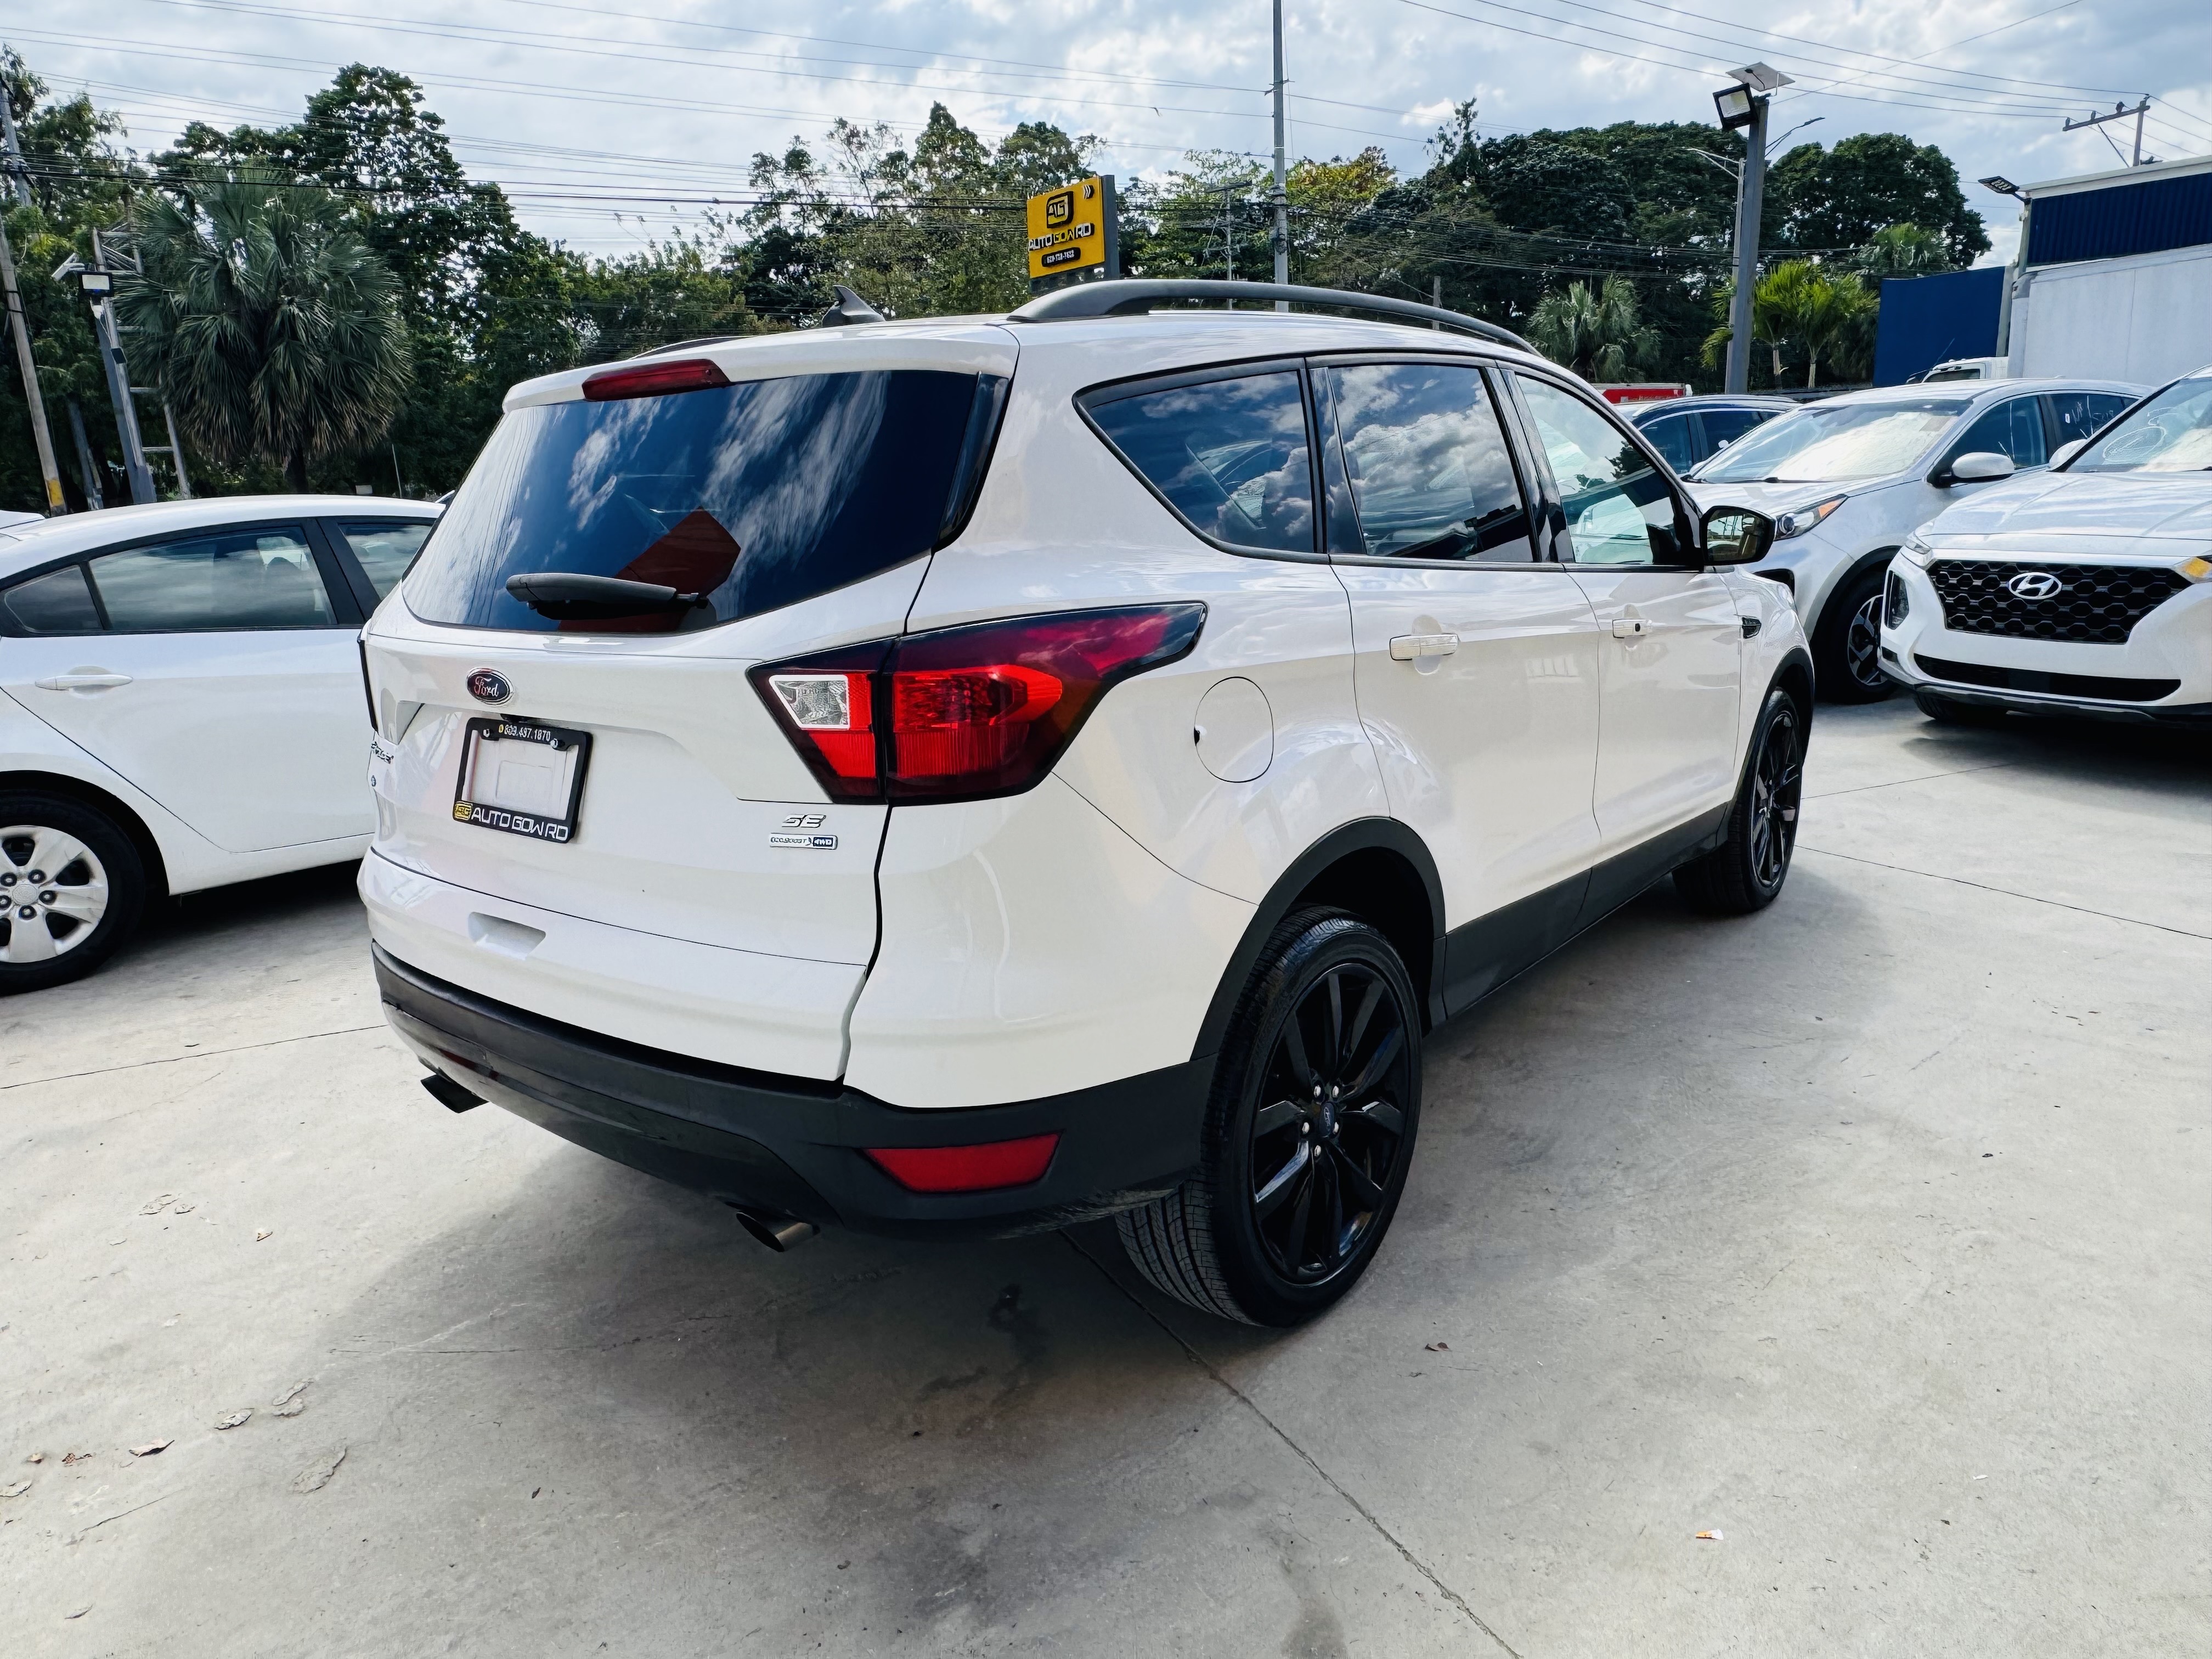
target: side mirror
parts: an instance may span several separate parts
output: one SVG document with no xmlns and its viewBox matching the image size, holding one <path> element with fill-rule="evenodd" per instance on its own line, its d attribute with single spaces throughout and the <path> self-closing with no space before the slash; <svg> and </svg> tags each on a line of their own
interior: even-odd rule
<svg viewBox="0 0 2212 1659">
<path fill-rule="evenodd" d="M 2075 439 L 2061 445 L 2051 456 L 2050 465 L 2054 469 L 2060 467 L 2070 460 L 2086 447 L 2089 441 L 2086 439 Z"/>
<path fill-rule="evenodd" d="M 1961 483 L 1976 483 L 2000 480 L 2011 477 L 2015 470 L 2014 462 L 2007 456 L 1995 452 L 1970 452 L 1955 458 L 1939 482 L 1943 486 Z"/>
<path fill-rule="evenodd" d="M 1774 533 L 1774 521 L 1765 514 L 1742 507 L 1717 506 L 1705 510 L 1700 521 L 1706 560 L 1712 565 L 1752 564 L 1764 558 L 1771 547 Z"/>
</svg>

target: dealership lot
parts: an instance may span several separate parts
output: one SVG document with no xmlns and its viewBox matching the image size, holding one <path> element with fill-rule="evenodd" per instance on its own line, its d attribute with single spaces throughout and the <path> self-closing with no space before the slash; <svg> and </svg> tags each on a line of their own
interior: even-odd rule
<svg viewBox="0 0 2212 1659">
<path fill-rule="evenodd" d="M 2206 988 L 2212 981 L 2212 787 L 2202 741 L 2118 727 L 1939 728 L 1897 702 L 1820 714 L 1797 868 L 1773 909 L 1740 922 L 1697 920 L 1662 887 L 1430 1041 L 1422 1142 L 1399 1222 L 1367 1282 L 1316 1327 L 1267 1334 L 1210 1322 L 1138 1288 L 1107 1227 L 993 1245 L 921 1248 L 836 1234 L 774 1258 L 709 1202 L 589 1156 L 492 1109 L 449 1116 L 380 1022 L 348 872 L 291 877 L 193 899 L 94 980 L 0 1005 L 7 1296 L 0 1301 L 1 1489 L 0 1605 L 12 1652 L 46 1654 L 1034 1652 L 1620 1654 L 2185 1652 L 2203 1645 L 2202 1536 L 2212 1470 Z"/>
</svg>

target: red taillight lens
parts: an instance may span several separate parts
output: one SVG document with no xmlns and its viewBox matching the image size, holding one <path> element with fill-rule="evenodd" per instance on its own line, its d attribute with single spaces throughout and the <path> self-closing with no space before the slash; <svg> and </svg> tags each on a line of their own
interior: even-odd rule
<svg viewBox="0 0 2212 1659">
<path fill-rule="evenodd" d="M 925 1193 L 975 1192 L 1026 1185 L 1043 1176 L 1060 1136 L 1055 1132 L 994 1143 L 948 1147 L 866 1149 L 866 1156 L 908 1190 Z"/>
<path fill-rule="evenodd" d="M 681 359 L 610 370 L 587 378 L 581 387 L 584 398 L 592 401 L 617 400 L 669 394 L 723 386 L 731 384 L 716 363 L 707 359 Z"/>
<path fill-rule="evenodd" d="M 1195 603 L 1062 613 L 983 623 L 757 668 L 751 673 L 757 689 L 833 799 L 921 801 L 975 799 L 1024 790 L 1046 775 L 1104 690 L 1122 678 L 1175 659 L 1191 649 L 1204 621 L 1205 607 Z"/>
</svg>

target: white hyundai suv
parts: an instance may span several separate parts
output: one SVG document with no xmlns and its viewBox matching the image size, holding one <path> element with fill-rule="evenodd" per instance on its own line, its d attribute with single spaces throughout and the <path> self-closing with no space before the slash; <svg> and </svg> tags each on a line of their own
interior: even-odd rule
<svg viewBox="0 0 2212 1659">
<path fill-rule="evenodd" d="M 2113 381 L 2017 380 L 1975 385 L 1895 386 L 1840 394 L 1766 422 L 1708 459 L 1690 474 L 1692 493 L 1703 504 L 1746 504 L 1775 518 L 1775 545 L 1757 572 L 1790 588 L 1812 646 L 1822 696 L 1849 703 L 1878 699 L 1892 690 L 1878 656 L 1883 583 L 1889 562 L 1907 537 L 1924 522 L 2014 472 L 2042 468 L 2048 455 L 2105 424 L 2148 388 Z"/>
<path fill-rule="evenodd" d="M 1000 319 L 865 324 L 688 346 L 525 384 L 410 574 L 365 629 L 378 829 L 361 878 L 386 1012 L 454 1110 L 490 1100 L 586 1148 L 718 1196 L 777 1248 L 832 1222 L 895 1236 L 1006 1236 L 1115 1213 L 1135 1265 L 1164 1291 L 1228 1318 L 1289 1325 L 1326 1308 L 1364 1271 L 1398 1203 L 1420 1117 L 1419 1039 L 1666 873 L 1705 908 L 1745 913 L 1772 899 L 1790 865 L 1814 682 L 1786 596 L 1718 566 L 1759 556 L 1771 525 L 1738 508 L 1698 517 L 1668 470 L 1589 389 L 1499 330 L 1424 306 L 1273 285 L 1118 282 L 1063 289 Z M 1227 297 L 1366 309 L 1416 323 L 1165 307 Z"/>
<path fill-rule="evenodd" d="M 2062 453 L 2049 473 L 2003 484 L 1943 514 L 1909 539 L 1890 569 L 1881 640 L 1881 664 L 1931 718 L 1959 723 L 2004 718 L 2008 713 L 2075 715 L 2201 726 L 2212 721 L 2212 367 L 2171 384 L 2088 441 Z"/>
</svg>

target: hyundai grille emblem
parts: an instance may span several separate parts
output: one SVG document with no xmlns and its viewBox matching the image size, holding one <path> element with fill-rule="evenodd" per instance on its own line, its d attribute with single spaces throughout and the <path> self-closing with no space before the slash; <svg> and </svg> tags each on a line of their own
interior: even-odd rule
<svg viewBox="0 0 2212 1659">
<path fill-rule="evenodd" d="M 493 670 L 483 668 L 471 672 L 466 679 L 466 686 L 471 696 L 488 703 L 504 703 L 511 695 L 511 687 L 503 676 Z"/>
<path fill-rule="evenodd" d="M 2050 572 L 2031 570 L 2016 575 L 2005 584 L 2007 591 L 2016 598 L 2032 602 L 2051 599 L 2064 590 L 2065 584 Z"/>
</svg>

